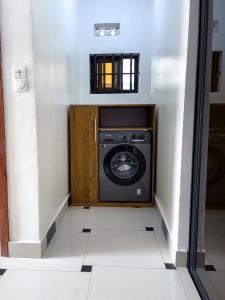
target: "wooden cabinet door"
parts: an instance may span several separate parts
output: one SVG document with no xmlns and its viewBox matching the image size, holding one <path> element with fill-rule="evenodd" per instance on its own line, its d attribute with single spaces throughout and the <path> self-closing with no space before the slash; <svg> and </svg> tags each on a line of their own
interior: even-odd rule
<svg viewBox="0 0 225 300">
<path fill-rule="evenodd" d="M 71 148 L 71 177 L 72 199 L 72 205 L 94 203 L 98 202 L 98 106 L 71 106 L 70 113 L 70 126 Z"/>
</svg>

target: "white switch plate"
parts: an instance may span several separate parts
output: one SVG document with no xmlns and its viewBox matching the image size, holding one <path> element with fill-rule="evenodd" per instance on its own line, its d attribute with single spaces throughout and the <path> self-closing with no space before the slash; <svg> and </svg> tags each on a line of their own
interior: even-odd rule
<svg viewBox="0 0 225 300">
<path fill-rule="evenodd" d="M 26 66 L 22 65 L 16 65 L 14 68 L 14 78 L 17 79 L 26 79 L 27 77 L 27 71 Z"/>
<path fill-rule="evenodd" d="M 28 84 L 26 79 L 16 79 L 15 82 L 16 91 L 19 92 L 26 92 L 28 89 Z"/>
</svg>

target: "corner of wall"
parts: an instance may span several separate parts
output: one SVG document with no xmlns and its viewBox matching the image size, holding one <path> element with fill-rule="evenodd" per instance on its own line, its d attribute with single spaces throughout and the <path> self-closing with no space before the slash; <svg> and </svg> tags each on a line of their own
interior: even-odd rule
<svg viewBox="0 0 225 300">
<path fill-rule="evenodd" d="M 38 180 L 37 136 L 36 119 L 36 105 L 34 81 L 34 62 L 32 38 L 32 31 L 31 0 L 21 0 L 19 6 L 15 9 L 15 0 L 9 0 L 4 2 L 1 8 L 2 42 L 3 72 L 5 111 L 6 143 L 8 184 L 8 196 L 10 235 L 10 239 L 12 243 L 23 240 L 39 242 Z M 15 80 L 13 76 L 14 65 L 24 65 L 27 69 L 28 91 L 20 93 L 16 92 L 15 87 Z"/>
</svg>

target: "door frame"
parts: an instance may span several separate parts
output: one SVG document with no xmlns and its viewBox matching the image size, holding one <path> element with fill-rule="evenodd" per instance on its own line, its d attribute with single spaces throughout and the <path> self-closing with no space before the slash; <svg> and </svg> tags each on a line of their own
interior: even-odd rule
<svg viewBox="0 0 225 300">
<path fill-rule="evenodd" d="M 9 229 L 8 206 L 8 195 L 7 182 L 6 153 L 5 130 L 5 125 L 4 102 L 3 85 L 2 58 L 2 51 L 1 36 L 0 38 L 0 235 L 1 251 L 1 255 L 5 257 L 9 256 L 8 246 L 9 238 Z"/>
<path fill-rule="evenodd" d="M 187 267 L 202 300 L 208 300 L 210 299 L 196 271 L 198 251 L 198 237 L 200 205 L 202 189 L 204 186 L 202 179 L 202 174 L 206 174 L 205 167 L 203 163 L 203 158 L 206 151 L 204 137 L 205 139 L 206 129 L 208 132 L 208 113 L 210 89 L 209 86 L 210 78 L 211 60 L 212 38 L 212 26 L 213 4 L 213 0 L 200 0 L 199 29 L 198 58 L 196 84 L 195 108 L 193 152 L 192 173 L 191 203 L 190 220 L 190 225 L 189 246 Z"/>
</svg>

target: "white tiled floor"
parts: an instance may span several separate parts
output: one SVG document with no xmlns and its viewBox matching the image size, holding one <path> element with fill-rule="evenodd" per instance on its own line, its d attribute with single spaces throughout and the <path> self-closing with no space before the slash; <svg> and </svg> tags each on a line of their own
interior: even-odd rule
<svg viewBox="0 0 225 300">
<path fill-rule="evenodd" d="M 94 268 L 90 288 L 88 300 L 122 300 L 127 299 L 132 300 L 146 299 L 162 300 L 160 299 L 183 300 L 188 299 L 186 295 L 177 271 L 153 270 L 142 269 L 104 268 Z M 103 277 L 104 279 L 104 285 L 103 282 Z"/>
<path fill-rule="evenodd" d="M 161 227 L 161 223 L 159 219 L 158 215 L 155 208 L 140 208 L 141 215 L 144 223 L 145 227 Z"/>
<path fill-rule="evenodd" d="M 189 277 L 189 288 L 196 292 L 187 272 L 165 270 L 165 263 L 172 263 L 160 225 L 160 221 L 155 209 L 123 208 L 92 208 L 88 209 L 78 208 L 69 208 L 58 227 L 57 231 L 42 260 L 22 259 L 6 259 L 0 258 L 0 268 L 8 269 L 0 281 L 1 300 L 10 300 L 15 298 L 18 300 L 69 299 L 84 300 L 118 300 L 127 299 L 131 300 L 164 299 L 172 300 L 201 299 L 186 291 L 185 283 Z M 80 272 L 82 265 L 92 265 L 93 269 L 91 273 Z M 83 228 L 91 228 L 91 233 L 82 232 Z M 154 227 L 154 231 L 145 231 L 145 227 Z"/>
<path fill-rule="evenodd" d="M 165 267 L 159 248 L 157 244 L 154 232 L 140 231 L 94 231 L 90 236 L 84 260 L 84 265 L 105 266 L 136 267 L 145 268 L 160 268 L 164 269 Z"/>
<path fill-rule="evenodd" d="M 8 270 L 5 274 L 0 281 L 0 286 L 1 300 L 10 300 L 14 299 L 21 300 L 43 300 L 47 299 L 52 300 L 63 300 L 61 299 L 70 300 L 86 300 L 89 285 L 90 277 L 90 273 L 63 272 L 43 271 L 19 270 Z"/>
<path fill-rule="evenodd" d="M 47 249 L 45 253 L 44 258 L 48 264 L 55 265 L 57 270 L 70 271 L 79 271 L 82 265 L 86 247 L 88 240 L 88 235 L 83 233 L 65 232 L 56 232 L 56 233 Z"/>
<path fill-rule="evenodd" d="M 84 209 L 82 208 L 84 207 L 70 207 L 66 212 L 64 216 L 64 217 L 59 225 L 58 231 L 69 232 L 82 232 L 82 231 L 85 226 L 85 222 L 86 222 L 89 211 L 90 210 Z"/>
<path fill-rule="evenodd" d="M 225 235 L 212 233 L 214 234 L 207 234 L 205 242 L 205 246 L 207 255 L 214 266 L 218 271 L 225 271 Z"/>
<path fill-rule="evenodd" d="M 208 272 L 208 274 L 211 280 L 213 285 L 221 300 L 224 300 L 225 298 L 225 272 L 216 271 L 214 272 Z"/>
<path fill-rule="evenodd" d="M 99 207 L 95 207 L 90 210 L 85 226 L 85 228 L 97 229 L 110 230 L 144 230 L 144 224 L 141 213 L 140 209 L 130 208 L 113 208 Z"/>
</svg>

